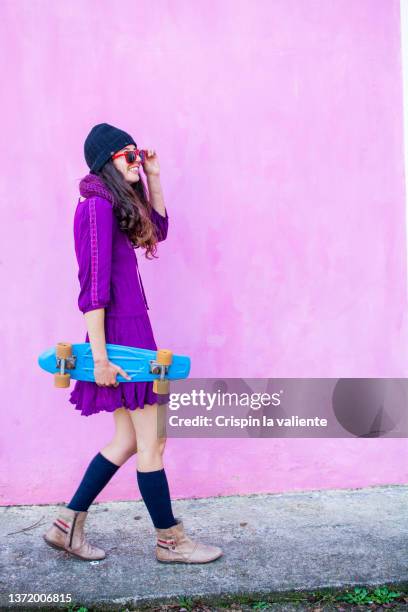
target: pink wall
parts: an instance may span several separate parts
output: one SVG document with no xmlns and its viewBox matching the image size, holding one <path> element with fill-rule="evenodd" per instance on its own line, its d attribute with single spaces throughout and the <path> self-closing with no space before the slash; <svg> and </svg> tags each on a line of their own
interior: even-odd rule
<svg viewBox="0 0 408 612">
<path fill-rule="evenodd" d="M 37 367 L 38 353 L 59 341 L 82 342 L 86 326 L 76 304 L 78 290 L 72 228 L 79 179 L 87 172 L 81 149 L 90 126 L 105 120 L 131 132 L 141 146 L 157 149 L 170 221 L 169 237 L 160 247 L 158 261 L 139 260 L 157 343 L 192 357 L 192 377 L 407 377 L 405 221 L 399 5 L 397 0 L 268 1 L 210 0 L 204 3 L 165 1 L 138 3 L 84 0 L 80 3 L 45 0 L 2 0 L 0 11 L 2 58 L 7 57 L 5 93 L 2 97 L 1 201 L 2 297 L 0 304 L 3 402 L 1 412 L 1 505 L 68 501 L 91 458 L 108 442 L 113 431 L 112 414 L 82 418 L 68 402 L 68 391 L 54 390 L 51 379 Z M 168 440 L 165 465 L 173 497 L 362 486 L 408 482 L 408 447 L 406 439 L 356 440 L 334 439 Z M 97 501 L 139 498 L 133 458 L 122 468 Z"/>
</svg>

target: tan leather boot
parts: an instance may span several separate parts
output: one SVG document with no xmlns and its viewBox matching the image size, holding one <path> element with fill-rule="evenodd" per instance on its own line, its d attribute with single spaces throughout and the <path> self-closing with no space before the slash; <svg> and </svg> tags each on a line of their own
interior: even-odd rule
<svg viewBox="0 0 408 612">
<path fill-rule="evenodd" d="M 176 518 L 177 524 L 167 529 L 162 529 L 156 528 L 157 539 L 156 552 L 157 561 L 171 563 L 175 562 L 188 563 L 204 563 L 212 561 L 220 557 L 223 553 L 222 549 L 216 546 L 208 545 L 198 541 L 193 540 L 185 534 L 183 524 L 181 520 Z"/>
<path fill-rule="evenodd" d="M 58 549 L 62 549 L 79 558 L 85 560 L 99 560 L 106 557 L 105 551 L 99 548 L 93 546 L 86 541 L 84 531 L 84 523 L 88 514 L 88 511 L 76 511 L 66 507 L 60 510 L 59 514 L 48 531 L 43 534 L 43 538 L 48 545 Z"/>
</svg>

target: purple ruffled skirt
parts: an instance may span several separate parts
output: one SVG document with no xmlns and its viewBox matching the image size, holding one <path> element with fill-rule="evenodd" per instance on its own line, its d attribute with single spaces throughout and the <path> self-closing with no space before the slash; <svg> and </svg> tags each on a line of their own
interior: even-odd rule
<svg viewBox="0 0 408 612">
<path fill-rule="evenodd" d="M 68 400 L 73 404 L 76 404 L 75 409 L 81 411 L 81 416 L 89 416 L 103 411 L 112 412 L 118 408 L 123 407 L 133 410 L 137 408 L 144 408 L 144 404 L 166 404 L 169 400 L 169 395 L 159 395 L 153 392 L 153 382 L 119 383 L 118 387 L 99 387 L 95 382 L 83 381 L 76 381 L 74 388 Z M 119 344 L 127 346 L 157 350 L 157 346 L 154 337 L 149 317 L 147 311 L 145 313 L 131 316 L 117 316 L 105 315 L 105 338 L 107 343 Z M 87 332 L 85 342 L 89 342 L 89 336 Z"/>
</svg>

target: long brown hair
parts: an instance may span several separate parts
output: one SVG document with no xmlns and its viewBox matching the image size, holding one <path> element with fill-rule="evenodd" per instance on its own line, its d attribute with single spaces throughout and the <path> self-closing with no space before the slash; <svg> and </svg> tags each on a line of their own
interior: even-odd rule
<svg viewBox="0 0 408 612">
<path fill-rule="evenodd" d="M 114 213 L 118 221 L 121 231 L 127 234 L 135 249 L 141 247 L 145 249 L 144 255 L 148 259 L 158 258 L 156 256 L 158 239 L 154 223 L 150 220 L 150 215 L 152 208 L 147 196 L 147 190 L 141 175 L 139 175 L 139 180 L 134 183 L 127 182 L 120 171 L 113 164 L 112 160 L 108 160 L 101 169 L 95 173 L 102 178 L 108 189 L 112 192 L 115 201 L 113 207 Z"/>
</svg>

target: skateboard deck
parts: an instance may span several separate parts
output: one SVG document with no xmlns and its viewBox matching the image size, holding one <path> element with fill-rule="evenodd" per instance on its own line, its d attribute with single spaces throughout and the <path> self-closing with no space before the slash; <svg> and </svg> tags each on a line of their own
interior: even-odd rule
<svg viewBox="0 0 408 612">
<path fill-rule="evenodd" d="M 130 376 L 130 380 L 124 378 L 118 373 L 116 377 L 116 382 L 141 382 L 154 381 L 153 390 L 157 393 L 167 394 L 169 387 L 168 381 L 187 378 L 190 371 L 190 357 L 181 355 L 175 355 L 168 349 L 153 350 L 108 343 L 106 345 L 108 360 L 122 368 Z M 83 343 L 73 344 L 61 342 L 45 351 L 38 358 L 38 364 L 44 370 L 53 374 L 55 386 L 60 388 L 69 387 L 71 379 L 94 382 L 94 362 L 90 343 Z"/>
</svg>

